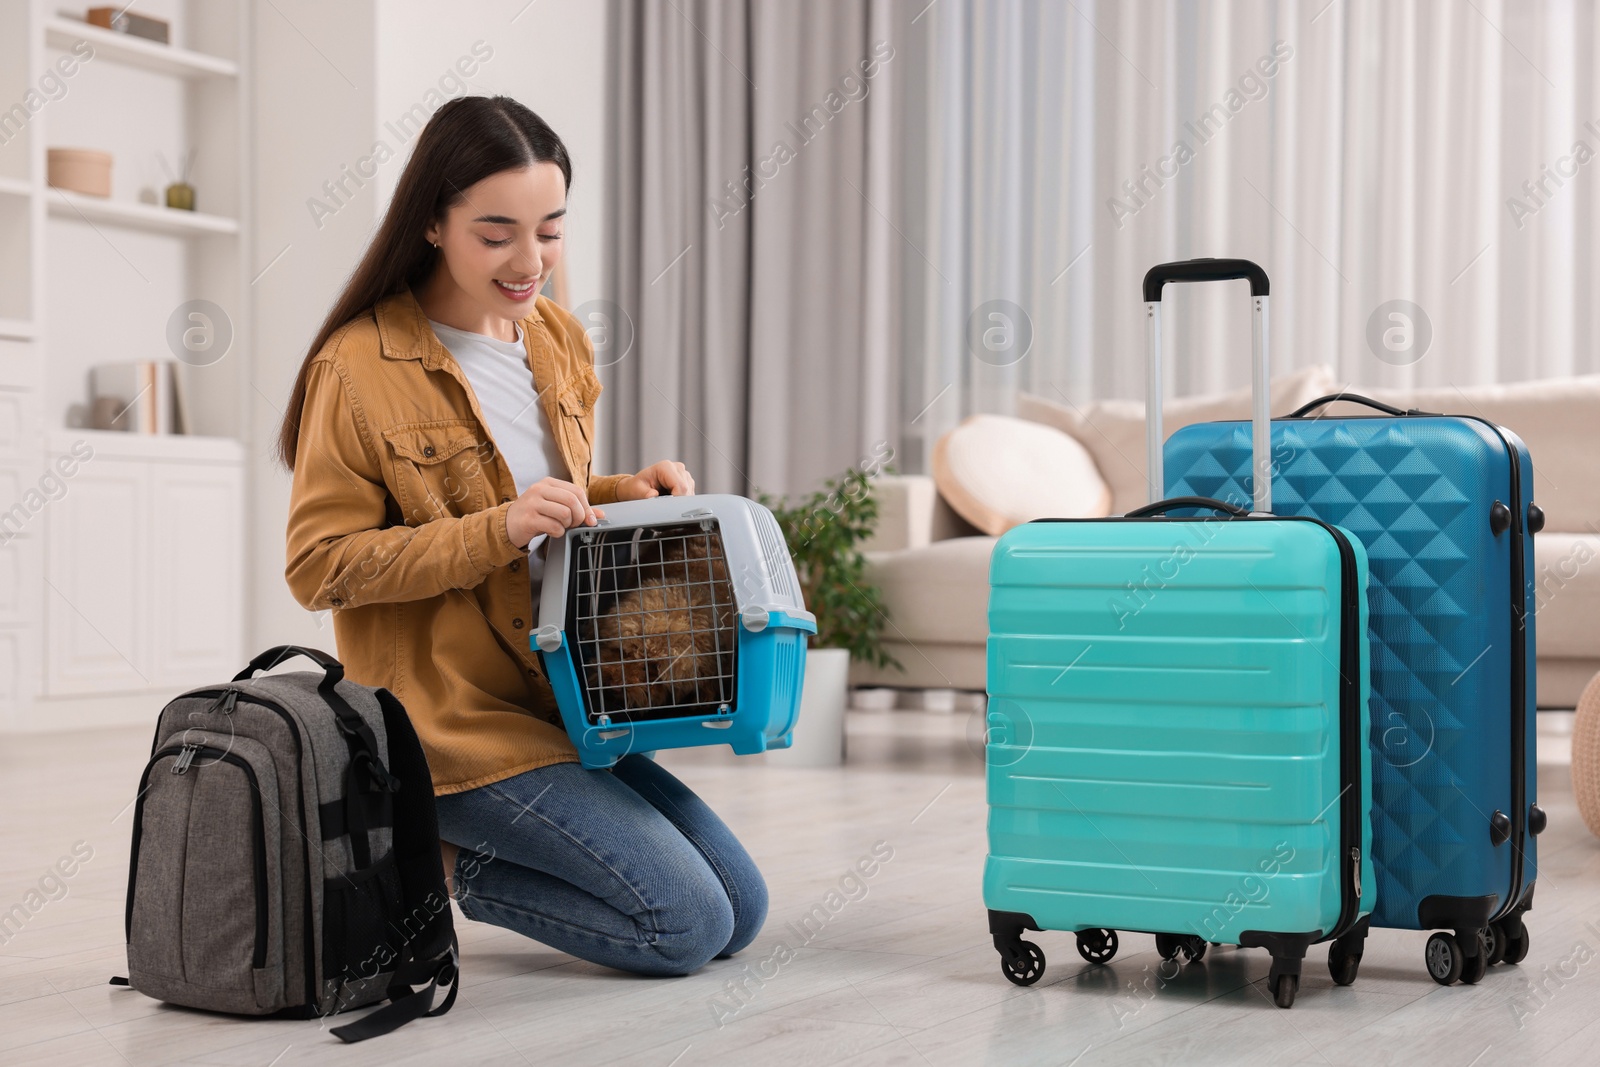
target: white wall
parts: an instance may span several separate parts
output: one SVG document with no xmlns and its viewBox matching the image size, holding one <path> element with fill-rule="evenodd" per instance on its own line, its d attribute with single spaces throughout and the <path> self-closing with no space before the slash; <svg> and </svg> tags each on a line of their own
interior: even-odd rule
<svg viewBox="0 0 1600 1067">
<path fill-rule="evenodd" d="M 511 96 L 540 115 L 566 143 L 575 174 L 569 197 L 565 247 L 571 302 L 575 306 L 599 295 L 605 134 L 605 3 L 592 0 L 459 0 L 448 5 L 448 17 L 440 17 L 444 6 L 433 0 L 378 0 L 377 111 L 380 135 L 394 148 L 398 139 L 382 126 L 424 99 L 462 56 L 470 56 L 474 42 L 483 41 L 493 53 L 466 82 L 467 93 Z M 386 200 L 404 164 L 403 152 L 379 169 L 377 182 Z"/>
<path fill-rule="evenodd" d="M 374 0 L 346 0 L 334 5 L 308 0 L 277 0 L 254 8 L 255 116 L 254 182 L 257 262 L 254 267 L 255 341 L 250 392 L 252 467 L 248 518 L 250 574 L 254 611 L 247 629 L 247 645 L 255 650 L 277 643 L 305 643 L 334 650 L 331 622 L 305 612 L 292 598 L 284 580 L 284 539 L 290 481 L 271 454 L 291 385 L 318 326 L 362 250 L 376 218 L 376 198 L 370 188 L 318 226 L 306 204 L 341 167 L 370 147 L 376 116 L 377 59 Z"/>
<path fill-rule="evenodd" d="M 447 5 L 421 0 L 359 0 L 330 4 L 299 0 L 278 0 L 256 6 L 256 183 L 259 271 L 286 245 L 290 250 L 255 284 L 257 337 L 253 398 L 255 461 L 253 576 L 255 611 L 249 641 L 253 648 L 294 641 L 334 647 L 330 621 L 305 612 L 289 594 L 283 578 L 289 477 L 268 458 L 285 400 L 314 332 L 380 218 L 416 133 L 397 134 L 388 124 L 418 103 L 466 93 L 514 96 L 548 121 L 568 146 L 575 172 L 565 233 L 571 302 L 575 305 L 599 295 L 604 124 L 605 4 L 592 0 L 465 0 Z M 395 153 L 371 179 L 331 198 L 322 187 L 371 154 L 380 139 Z M 462 85 L 444 79 L 479 40 L 493 52 Z M 318 222 L 307 203 L 313 197 L 336 209 Z"/>
</svg>

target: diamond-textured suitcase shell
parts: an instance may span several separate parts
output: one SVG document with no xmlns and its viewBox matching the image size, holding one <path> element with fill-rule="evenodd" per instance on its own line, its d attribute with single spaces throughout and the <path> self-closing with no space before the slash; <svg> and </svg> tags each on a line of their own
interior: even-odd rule
<svg viewBox="0 0 1600 1067">
<path fill-rule="evenodd" d="M 1535 806 L 1533 554 L 1528 525 L 1533 469 L 1527 450 L 1515 434 L 1479 419 L 1409 415 L 1277 419 L 1272 425 L 1274 511 L 1315 516 L 1346 528 L 1365 543 L 1370 560 L 1374 852 L 1379 889 L 1372 925 L 1413 929 L 1477 927 L 1528 904 L 1537 868 L 1535 837 L 1543 818 Z M 1175 433 L 1164 448 L 1168 492 L 1216 495 L 1250 492 L 1250 426 L 1243 422 L 1194 424 Z M 1509 822 L 1509 839 L 1496 842 L 1496 815 Z M 1495 502 L 1506 505 L 1505 528 L 1496 530 Z"/>
<path fill-rule="evenodd" d="M 1366 744 L 1365 554 L 1352 537 L 1344 555 L 1333 529 L 1303 519 L 1211 517 L 1041 521 L 1018 526 L 1001 537 L 991 558 L 988 653 L 988 850 L 982 890 L 990 912 L 1019 912 L 1040 929 L 1144 931 L 1238 944 L 1246 930 L 1323 937 L 1371 908 L 1369 753 Z M 1358 868 L 1347 861 L 1351 842 L 1361 848 Z"/>
</svg>

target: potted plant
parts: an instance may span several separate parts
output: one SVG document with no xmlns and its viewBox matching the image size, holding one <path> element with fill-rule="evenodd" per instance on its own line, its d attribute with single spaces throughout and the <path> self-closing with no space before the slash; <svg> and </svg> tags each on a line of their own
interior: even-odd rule
<svg viewBox="0 0 1600 1067">
<path fill-rule="evenodd" d="M 879 591 L 865 577 L 866 560 L 858 546 L 872 535 L 878 518 L 878 506 L 869 481 L 881 468 L 853 468 L 826 483 L 824 489 L 790 504 L 758 493 L 758 500 L 772 511 L 783 532 L 798 575 L 805 605 L 817 617 L 817 633 L 809 639 L 800 713 L 791 749 L 777 751 L 780 762 L 796 765 L 836 765 L 843 760 L 844 713 L 848 703 L 848 671 L 852 659 L 883 667 L 900 665 L 883 647 L 882 632 L 889 619 Z"/>
</svg>

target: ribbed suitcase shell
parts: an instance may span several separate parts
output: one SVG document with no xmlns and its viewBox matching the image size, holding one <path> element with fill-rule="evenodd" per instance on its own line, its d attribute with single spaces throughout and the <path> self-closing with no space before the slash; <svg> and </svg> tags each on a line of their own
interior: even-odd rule
<svg viewBox="0 0 1600 1067">
<path fill-rule="evenodd" d="M 1245 930 L 1327 935 L 1339 920 L 1346 865 L 1341 854 L 1341 720 L 1341 556 L 1332 530 L 1304 520 L 1214 518 L 1053 521 L 1021 525 L 1002 536 L 992 555 L 987 658 L 990 727 L 987 776 L 989 850 L 983 882 L 987 908 L 1030 915 L 1039 928 L 1072 931 L 1097 928 L 1191 935 L 1233 944 Z M 1360 914 L 1371 910 L 1369 755 L 1359 744 Z M 1366 736 L 1366 641 L 1354 642 L 1360 678 L 1355 737 Z M 1350 538 L 1358 591 L 1367 583 L 1365 553 Z M 1365 628 L 1365 598 L 1356 596 L 1360 627 Z"/>
<path fill-rule="evenodd" d="M 1518 574 L 1512 570 L 1517 538 L 1525 537 L 1533 474 L 1528 450 L 1512 432 L 1469 417 L 1358 417 L 1273 420 L 1274 511 L 1315 516 L 1349 530 L 1367 546 L 1371 569 L 1372 722 L 1374 855 L 1379 890 L 1372 925 L 1412 929 L 1477 926 L 1472 911 L 1497 918 L 1528 900 L 1537 868 L 1535 839 L 1526 832 L 1529 807 L 1535 803 L 1533 551 L 1525 540 Z M 1166 484 L 1170 492 L 1215 495 L 1250 492 L 1249 423 L 1205 423 L 1182 428 L 1165 447 Z M 1526 614 L 1521 646 L 1523 678 L 1514 679 L 1514 606 Z M 1511 840 L 1493 845 L 1489 820 L 1497 810 L 1512 817 Z M 1509 505 L 1514 526 L 1498 535 L 1491 527 L 1491 509 L 1497 499 Z M 1512 685 L 1522 686 L 1525 712 L 1516 722 Z"/>
</svg>

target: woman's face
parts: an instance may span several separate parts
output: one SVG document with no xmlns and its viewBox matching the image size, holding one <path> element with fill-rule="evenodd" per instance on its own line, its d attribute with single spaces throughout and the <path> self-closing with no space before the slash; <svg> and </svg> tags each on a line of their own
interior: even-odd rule
<svg viewBox="0 0 1600 1067">
<path fill-rule="evenodd" d="M 548 279 L 561 255 L 566 196 L 563 174 L 555 163 L 538 163 L 528 167 L 496 173 L 469 187 L 441 221 L 430 226 L 425 237 L 441 248 L 441 266 L 459 291 L 457 298 L 484 316 L 505 319 L 521 319 L 530 313 L 538 290 Z"/>
</svg>

